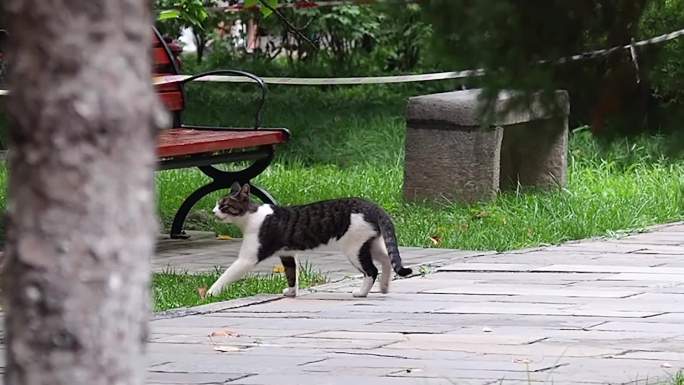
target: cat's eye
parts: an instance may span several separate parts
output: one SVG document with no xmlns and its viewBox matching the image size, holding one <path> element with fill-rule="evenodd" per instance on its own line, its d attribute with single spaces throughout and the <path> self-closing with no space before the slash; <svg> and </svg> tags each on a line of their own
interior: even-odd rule
<svg viewBox="0 0 684 385">
<path fill-rule="evenodd" d="M 220 209 L 223 212 L 232 215 L 239 215 L 241 211 L 239 208 L 237 208 L 227 205 L 223 206 L 221 206 Z"/>
</svg>

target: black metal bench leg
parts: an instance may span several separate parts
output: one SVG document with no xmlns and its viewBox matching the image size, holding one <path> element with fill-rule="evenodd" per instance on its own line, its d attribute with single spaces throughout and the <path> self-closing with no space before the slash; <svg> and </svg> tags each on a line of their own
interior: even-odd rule
<svg viewBox="0 0 684 385">
<path fill-rule="evenodd" d="M 252 184 L 251 180 L 263 172 L 269 165 L 272 162 L 274 153 L 273 147 L 262 148 L 263 157 L 245 169 L 240 171 L 224 171 L 211 166 L 203 166 L 199 167 L 200 171 L 211 178 L 212 182 L 197 189 L 184 201 L 176 213 L 172 225 L 170 235 L 172 239 L 183 239 L 188 237 L 183 230 L 183 226 L 187 216 L 196 203 L 207 195 L 222 189 L 229 189 L 234 182 L 245 183 L 249 183 L 253 194 L 255 196 L 265 203 L 276 204 L 275 200 L 267 191 L 262 188 Z"/>
<path fill-rule="evenodd" d="M 188 238 L 183 229 L 183 226 L 188 214 L 194 205 L 207 195 L 220 190 L 228 188 L 232 183 L 232 181 L 226 181 L 220 182 L 215 180 L 215 181 L 201 187 L 193 192 L 181 205 L 174 217 L 171 229 L 170 237 L 173 239 L 184 239 Z M 262 202 L 270 204 L 278 204 L 275 200 L 266 190 L 251 183 L 250 184 L 252 194 L 259 198 Z"/>
<path fill-rule="evenodd" d="M 253 195 L 260 199 L 263 203 L 272 204 L 274 205 L 277 204 L 276 200 L 264 189 L 258 186 L 256 186 L 250 182 L 250 184 L 249 182 L 251 194 Z"/>
<path fill-rule="evenodd" d="M 171 229 L 170 236 L 173 239 L 181 239 L 188 238 L 183 229 L 183 226 L 187 216 L 194 205 L 207 195 L 226 187 L 222 184 L 215 181 L 203 186 L 196 190 L 189 196 L 185 200 L 181 205 L 174 217 Z"/>
</svg>

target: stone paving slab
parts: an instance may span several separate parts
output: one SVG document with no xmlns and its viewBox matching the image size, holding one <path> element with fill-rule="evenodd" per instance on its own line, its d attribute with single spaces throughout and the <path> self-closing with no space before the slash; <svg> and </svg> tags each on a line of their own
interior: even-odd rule
<svg viewBox="0 0 684 385">
<path fill-rule="evenodd" d="M 590 289 L 581 289 L 565 287 L 561 285 L 546 285 L 541 288 L 534 285 L 523 287 L 514 284 L 498 285 L 494 283 L 488 283 L 478 285 L 449 287 L 431 290 L 425 290 L 420 293 L 437 294 L 455 294 L 486 295 L 505 295 L 509 296 L 536 295 L 567 297 L 617 298 L 622 298 L 636 295 L 642 293 L 642 291 L 636 290 L 604 290 L 598 291 Z"/>
</svg>

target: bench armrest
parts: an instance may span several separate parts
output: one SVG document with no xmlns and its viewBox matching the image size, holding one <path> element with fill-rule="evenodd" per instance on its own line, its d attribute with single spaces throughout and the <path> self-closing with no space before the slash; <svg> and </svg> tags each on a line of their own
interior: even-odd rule
<svg viewBox="0 0 684 385">
<path fill-rule="evenodd" d="M 255 129 L 259 129 L 261 122 L 261 112 L 264 105 L 267 91 L 267 87 L 264 81 L 259 77 L 253 74 L 239 70 L 214 70 L 189 77 L 181 82 L 183 84 L 197 80 L 204 77 L 218 75 L 230 75 L 246 77 L 254 81 L 259 87 L 261 91 L 261 97 L 259 101 L 255 115 Z"/>
</svg>

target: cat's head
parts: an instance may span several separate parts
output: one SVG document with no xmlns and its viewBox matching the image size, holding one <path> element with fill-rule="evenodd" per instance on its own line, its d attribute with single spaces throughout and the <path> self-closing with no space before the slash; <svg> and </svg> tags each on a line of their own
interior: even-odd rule
<svg viewBox="0 0 684 385">
<path fill-rule="evenodd" d="M 230 194 L 218 200 L 216 205 L 213 210 L 214 215 L 223 222 L 232 222 L 236 219 L 245 215 L 252 211 L 252 206 L 250 202 L 250 185 L 248 184 L 241 185 L 236 181 L 231 188 Z"/>
</svg>

